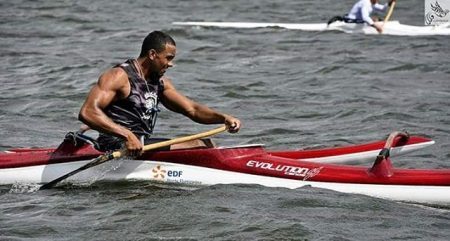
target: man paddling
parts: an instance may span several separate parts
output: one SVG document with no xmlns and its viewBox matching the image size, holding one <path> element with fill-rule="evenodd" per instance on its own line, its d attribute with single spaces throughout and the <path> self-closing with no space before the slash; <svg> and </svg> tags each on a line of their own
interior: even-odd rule
<svg viewBox="0 0 450 241">
<path fill-rule="evenodd" d="M 230 133 L 237 133 L 241 126 L 240 120 L 230 115 L 213 110 L 186 97 L 176 90 L 171 80 L 163 76 L 168 69 L 172 67 L 176 52 L 176 43 L 169 35 L 160 31 L 153 31 L 144 39 L 139 57 L 135 59 L 131 59 L 104 72 L 90 91 L 79 113 L 79 119 L 91 128 L 97 130 L 100 134 L 97 140 L 101 150 L 113 150 L 126 147 L 129 155 L 137 156 L 142 153 L 143 145 L 153 142 L 150 138 L 159 112 L 158 105 L 160 102 L 168 109 L 186 116 L 196 122 L 204 124 L 226 124 Z"/>
<path fill-rule="evenodd" d="M 383 29 L 380 23 L 374 21 L 371 16 L 372 12 L 376 11 L 379 12 L 384 12 L 392 3 L 397 0 L 390 0 L 388 4 L 380 4 L 378 0 L 360 0 L 354 4 L 349 13 L 344 16 L 336 16 L 332 18 L 328 21 L 328 25 L 335 21 L 343 21 L 349 23 L 366 23 L 371 26 L 375 28 L 380 34 Z"/>
</svg>

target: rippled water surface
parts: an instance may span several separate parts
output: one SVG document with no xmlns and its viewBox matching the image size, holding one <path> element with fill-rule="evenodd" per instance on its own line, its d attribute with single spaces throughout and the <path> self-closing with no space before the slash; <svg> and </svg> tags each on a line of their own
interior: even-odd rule
<svg viewBox="0 0 450 241">
<path fill-rule="evenodd" d="M 78 129 L 77 113 L 90 87 L 105 69 L 130 57 L 137 57 L 143 37 L 152 30 L 162 30 L 171 34 L 177 42 L 176 66 L 167 73 L 178 89 L 193 99 L 240 118 L 245 126 L 238 135 L 221 134 L 214 139 L 221 145 L 264 143 L 268 149 L 286 149 L 334 146 L 385 138 L 393 130 L 403 130 L 433 138 L 437 143 L 431 147 L 394 160 L 394 165 L 406 168 L 450 168 L 450 68 L 448 36 L 401 37 L 348 34 L 337 32 L 307 32 L 275 28 L 261 29 L 227 29 L 172 26 L 173 21 L 226 21 L 312 23 L 325 22 L 329 17 L 345 13 L 354 1 L 296 1 L 292 0 L 282 1 L 206 1 L 21 1 L 0 2 L 0 150 L 29 146 L 57 146 L 67 132 Z M 242 185 L 221 185 L 197 189 L 177 186 L 160 186 L 147 183 L 100 183 L 85 187 L 69 187 L 31 193 L 28 186 L 0 186 L 0 240 L 447 240 L 450 235 L 450 217 L 448 208 L 419 206 L 313 188 L 289 189 Z M 186 118 L 164 110 L 157 126 L 156 135 L 170 137 L 204 131 L 211 128 L 190 122 Z M 423 26 L 423 0 L 398 2 L 392 18 L 406 24 Z"/>
</svg>

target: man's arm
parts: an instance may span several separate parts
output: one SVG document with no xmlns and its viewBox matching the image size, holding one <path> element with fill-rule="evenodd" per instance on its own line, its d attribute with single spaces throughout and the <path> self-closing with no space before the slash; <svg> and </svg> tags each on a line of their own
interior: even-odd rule
<svg viewBox="0 0 450 241">
<path fill-rule="evenodd" d="M 363 21 L 367 23 L 367 24 L 372 26 L 374 23 L 374 22 L 371 17 L 370 14 L 370 7 L 372 6 L 368 5 L 363 5 L 361 8 L 361 16 Z"/>
<path fill-rule="evenodd" d="M 102 132 L 111 134 L 124 139 L 129 154 L 134 155 L 140 154 L 143 148 L 142 144 L 132 132 L 126 128 L 115 123 L 107 116 L 103 110 L 114 101 L 126 97 L 129 93 L 130 87 L 126 73 L 121 68 L 114 68 L 107 71 L 100 77 L 98 81 L 93 87 L 89 93 L 79 113 L 79 120 L 86 124 L 93 129 Z"/>
<path fill-rule="evenodd" d="M 169 79 L 165 78 L 164 81 L 164 89 L 162 97 L 162 104 L 167 108 L 175 112 L 180 113 L 186 116 L 192 120 L 198 123 L 207 124 L 220 124 L 222 123 L 227 125 L 229 132 L 233 133 L 238 132 L 241 126 L 240 120 L 232 116 L 218 112 L 204 105 L 198 103 L 188 98 L 177 91 Z"/>
<path fill-rule="evenodd" d="M 380 12 L 384 12 L 387 9 L 388 5 L 389 4 L 383 4 L 377 3 L 373 5 L 373 9 L 376 11 Z M 390 7 L 390 4 L 389 5 Z"/>
<path fill-rule="evenodd" d="M 374 9 L 378 11 L 385 11 L 389 5 L 390 7 L 394 1 L 395 2 L 397 1 L 395 0 L 390 0 L 388 4 L 384 4 L 384 5 L 378 3 L 374 5 Z M 382 33 L 383 29 L 382 24 L 373 22 L 375 23 L 369 24 L 373 27 L 380 33 Z"/>
<path fill-rule="evenodd" d="M 396 0 L 388 0 L 390 1 L 386 4 L 383 4 L 377 3 L 373 5 L 373 8 L 377 11 L 383 12 L 384 11 L 394 3 L 392 2 L 396 2 Z"/>
<path fill-rule="evenodd" d="M 376 29 L 378 33 L 380 33 L 382 32 L 382 28 L 380 24 L 379 23 L 375 23 L 372 19 L 369 13 L 370 5 L 364 4 L 361 9 L 361 14 L 363 21 L 364 21 L 369 25 Z"/>
</svg>

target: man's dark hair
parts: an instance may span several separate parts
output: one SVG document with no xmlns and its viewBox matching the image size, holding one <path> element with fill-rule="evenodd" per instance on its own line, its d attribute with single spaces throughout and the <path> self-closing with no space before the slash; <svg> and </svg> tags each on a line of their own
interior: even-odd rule
<svg viewBox="0 0 450 241">
<path fill-rule="evenodd" d="M 141 50 L 139 57 L 143 57 L 147 55 L 149 50 L 154 49 L 157 53 L 164 51 L 165 49 L 166 44 L 170 44 L 171 45 L 176 46 L 176 44 L 172 37 L 167 34 L 160 31 L 153 31 L 147 35 L 143 42 Z"/>
</svg>

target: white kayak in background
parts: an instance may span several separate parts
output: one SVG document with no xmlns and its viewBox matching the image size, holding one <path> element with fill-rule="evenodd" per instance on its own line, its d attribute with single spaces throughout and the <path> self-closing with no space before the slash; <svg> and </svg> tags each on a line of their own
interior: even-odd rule
<svg viewBox="0 0 450 241">
<path fill-rule="evenodd" d="M 304 24 L 284 23 L 267 23 L 245 22 L 172 22 L 176 25 L 206 27 L 231 28 L 281 28 L 306 31 L 342 31 L 346 33 L 379 34 L 374 28 L 366 24 L 348 23 L 340 21 L 336 21 L 329 25 L 325 23 L 308 23 Z M 399 21 L 389 21 L 384 24 L 382 34 L 387 35 L 410 36 L 439 35 L 450 35 L 450 24 L 446 24 L 435 26 L 417 26 L 401 24 Z"/>
</svg>

